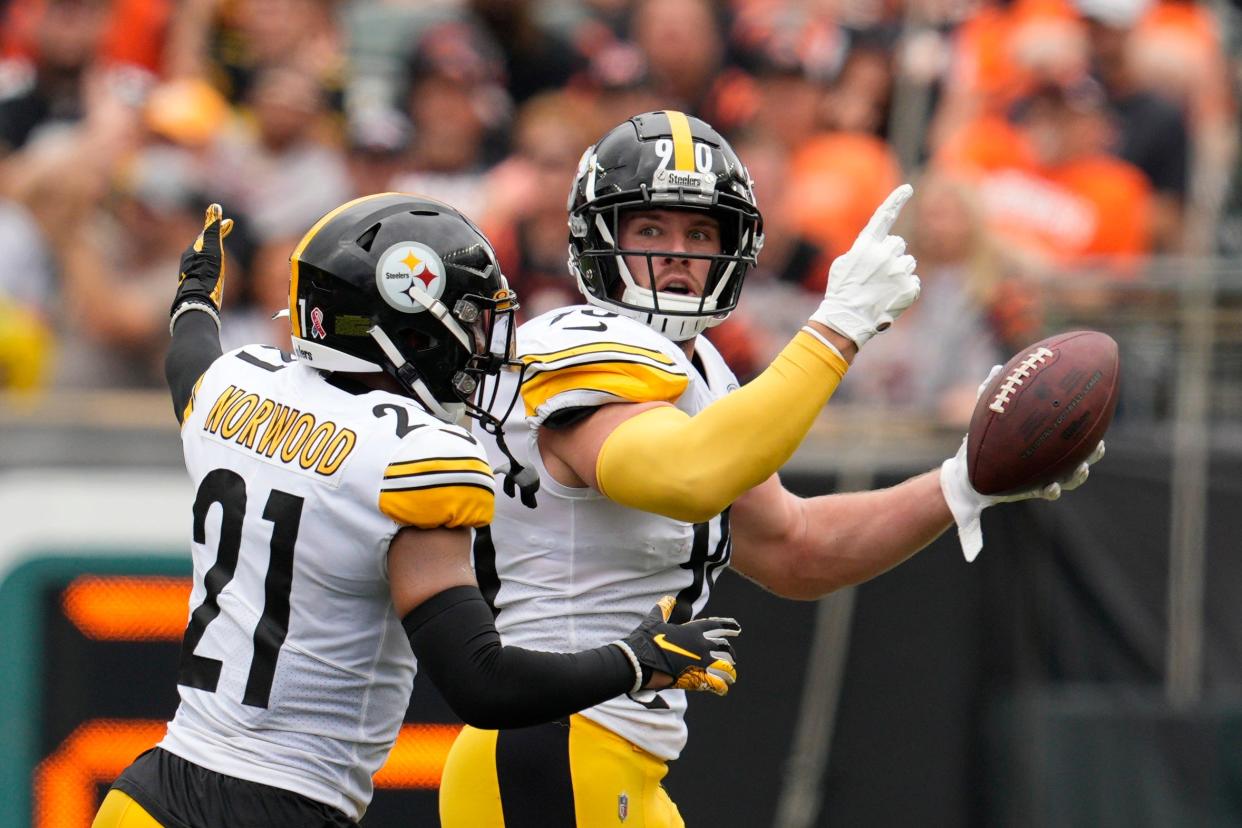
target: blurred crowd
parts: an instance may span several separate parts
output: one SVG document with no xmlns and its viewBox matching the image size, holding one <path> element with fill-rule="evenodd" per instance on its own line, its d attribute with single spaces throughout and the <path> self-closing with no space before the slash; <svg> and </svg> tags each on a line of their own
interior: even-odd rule
<svg viewBox="0 0 1242 828">
<path fill-rule="evenodd" d="M 710 334 L 741 377 L 754 375 L 819 301 L 831 259 L 845 250 L 880 200 L 902 180 L 915 181 L 916 194 L 899 227 L 920 263 L 923 297 L 895 328 L 870 343 L 840 393 L 857 401 L 920 409 L 950 424 L 968 417 L 978 380 L 1039 331 L 1039 280 L 1089 271 L 1131 280 L 1151 254 L 1216 253 L 1216 220 L 1235 179 L 1237 65 L 1229 55 L 1232 9 L 1191 0 L 288 0 L 0 0 L 0 386 L 29 389 L 159 386 L 171 293 L 180 253 L 201 227 L 203 207 L 216 200 L 234 217 L 223 333 L 226 348 L 257 340 L 287 347 L 287 323 L 270 317 L 287 303 L 288 257 L 298 238 L 322 213 L 357 195 L 389 190 L 421 192 L 449 202 L 477 220 L 492 240 L 528 316 L 577 299 L 566 265 L 566 197 L 581 151 L 613 124 L 646 109 L 679 109 L 701 116 L 729 137 L 754 178 L 768 238 L 736 314 Z"/>
</svg>

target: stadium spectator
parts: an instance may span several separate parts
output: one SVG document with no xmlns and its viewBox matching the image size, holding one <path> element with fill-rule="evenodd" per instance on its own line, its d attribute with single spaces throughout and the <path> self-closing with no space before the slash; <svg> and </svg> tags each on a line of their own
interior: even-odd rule
<svg viewBox="0 0 1242 828">
<path fill-rule="evenodd" d="M 85 116 L 88 104 L 84 99 L 89 75 L 93 74 L 96 82 L 127 86 L 131 94 L 138 94 L 143 80 L 116 67 L 109 67 L 98 59 L 107 31 L 110 7 L 108 0 L 46 0 L 42 2 L 9 7 L 8 11 L 15 28 L 29 28 L 27 47 L 23 53 L 16 48 L 0 62 L 0 158 L 36 138 L 39 132 L 77 123 Z"/>
<path fill-rule="evenodd" d="M 125 67 L 155 76 L 161 72 L 168 24 L 174 4 L 169 0 L 107 0 L 101 3 L 75 1 L 56 8 L 57 0 L 12 0 L 3 8 L 3 23 L 0 27 L 0 56 L 6 59 L 17 58 L 38 62 L 49 35 L 58 39 L 58 48 L 65 43 L 64 38 L 72 39 L 82 35 L 80 11 L 90 16 L 99 11 L 104 14 L 103 29 L 98 41 L 93 34 L 86 39 L 94 44 L 94 56 L 99 64 L 106 67 Z M 59 31 L 46 31 L 44 25 L 54 29 L 65 28 Z"/>
<path fill-rule="evenodd" d="M 866 222 L 874 206 L 901 181 L 901 171 L 893 151 L 879 135 L 886 117 L 889 85 L 888 53 L 875 47 L 852 48 L 820 104 L 819 130 L 792 152 L 787 178 L 790 185 L 783 193 L 797 230 L 835 256 L 843 253 Z"/>
<path fill-rule="evenodd" d="M 410 144 L 410 128 L 408 120 L 402 113 L 388 107 L 376 107 L 353 114 L 347 123 L 346 142 L 346 163 L 353 194 L 359 196 L 387 191 L 394 188 L 394 180 L 399 173 Z"/>
<path fill-rule="evenodd" d="M 69 387 L 159 387 L 166 322 L 166 301 L 161 300 L 170 272 L 175 272 L 184 240 L 198 231 L 204 185 L 192 157 L 175 147 L 146 147 L 122 163 L 109 200 L 102 200 L 103 192 L 77 187 L 73 194 L 79 200 L 54 239 L 63 279 L 61 301 L 65 315 L 58 327 L 58 384 Z"/>
<path fill-rule="evenodd" d="M 313 80 L 328 109 L 335 112 L 343 107 L 343 87 L 346 68 L 343 37 L 332 0 L 237 0 L 225 3 L 220 0 L 186 0 L 174 15 L 170 29 L 165 74 L 171 78 L 189 77 L 207 79 L 238 107 L 254 99 L 255 86 L 269 69 L 292 67 Z"/>
<path fill-rule="evenodd" d="M 503 154 L 502 141 L 511 119 L 511 101 L 504 86 L 503 54 L 489 36 L 474 23 L 453 20 L 427 27 L 421 34 L 407 72 L 408 90 L 404 100 L 412 130 L 412 142 L 391 189 L 425 194 L 451 204 L 471 216 L 481 215 L 486 209 L 486 171 Z"/>
<path fill-rule="evenodd" d="M 631 38 L 646 57 L 648 83 L 662 106 L 673 107 L 709 119 L 726 132 L 743 123 L 751 116 L 754 106 L 754 89 L 749 75 L 727 62 L 726 21 L 722 9 L 708 0 L 636 0 L 632 9 Z"/>
<path fill-rule="evenodd" d="M 586 68 L 574 78 L 567 90 L 581 99 L 581 107 L 592 111 L 594 120 L 604 123 L 618 122 L 637 112 L 648 111 L 660 105 L 659 93 L 648 83 L 647 60 L 641 49 L 630 41 L 610 37 L 591 50 Z"/>
<path fill-rule="evenodd" d="M 1075 10 L 1067 0 L 986 0 L 975 14 L 961 23 L 954 35 L 950 69 L 931 129 L 929 144 L 934 154 L 968 124 L 995 116 L 1003 116 L 1014 102 L 1044 83 L 1065 81 L 1081 76 L 1088 64 L 1086 34 Z"/>
<path fill-rule="evenodd" d="M 1078 0 L 1078 7 L 1087 22 L 1093 74 L 1101 83 L 1117 135 L 1111 146 L 1112 153 L 1141 169 L 1153 187 L 1152 237 L 1154 250 L 1168 252 L 1182 250 L 1184 215 L 1187 200 L 1190 145 L 1187 119 L 1183 108 L 1170 99 L 1144 88 L 1134 72 L 1130 35 L 1146 3 L 1133 0 Z"/>
<path fill-rule="evenodd" d="M 500 266 L 522 299 L 520 318 L 529 318 L 570 301 L 577 291 L 564 279 L 566 214 L 563 182 L 573 177 L 583 148 L 598 131 L 591 116 L 581 113 L 579 101 L 563 91 L 536 95 L 518 109 L 513 130 L 513 154 L 488 174 L 486 208 L 479 216 L 480 224 L 494 244 Z"/>
<path fill-rule="evenodd" d="M 273 66 L 261 70 L 249 84 L 247 117 L 235 119 L 230 128 L 215 141 L 208 160 L 212 190 L 236 205 L 239 213 L 245 215 L 255 237 L 261 240 L 292 235 L 353 193 L 343 154 L 328 137 L 330 127 L 324 94 L 311 75 L 293 66 Z"/>
<path fill-rule="evenodd" d="M 536 0 L 469 0 L 467 7 L 504 53 L 508 91 L 514 102 L 519 105 L 534 95 L 544 91 L 564 87 L 573 75 L 582 68 L 583 57 L 554 30 L 544 25 L 539 18 Z"/>
<path fill-rule="evenodd" d="M 20 203 L 0 198 L 0 294 L 0 389 L 35 390 L 46 384 L 53 355 L 52 311 L 56 304 L 54 275 L 51 256 L 41 231 L 27 210 Z"/>
<path fill-rule="evenodd" d="M 989 226 L 1011 253 L 1040 268 L 1098 263 L 1125 269 L 1150 251 L 1151 187 L 1139 169 L 1107 152 L 1111 136 L 1102 90 L 1096 82 L 1084 77 L 1070 84 L 1046 84 L 1018 105 L 1013 125 L 998 117 L 986 117 L 970 124 L 940 150 L 935 162 L 958 174 L 975 178 Z"/>
<path fill-rule="evenodd" d="M 841 75 L 850 47 L 850 37 L 831 20 L 787 11 L 775 21 L 765 16 L 757 19 L 740 15 L 733 32 L 732 41 L 743 66 L 754 79 L 755 104 L 753 113 L 745 123 L 749 133 L 765 133 L 776 139 L 785 153 L 795 153 L 803 143 L 825 128 L 824 116 L 834 117 L 825 102 L 830 85 Z"/>
<path fill-rule="evenodd" d="M 1231 68 L 1223 43 L 1224 35 L 1217 11 L 1209 4 L 1188 0 L 1156 0 L 1143 13 L 1128 39 L 1128 57 L 1137 86 L 1167 98 L 1187 112 L 1192 147 L 1190 181 L 1192 204 L 1187 218 L 1186 251 L 1197 253 L 1206 252 L 1212 231 L 1209 223 L 1214 219 L 1224 198 L 1227 177 L 1219 171 L 1233 169 L 1238 154 L 1236 80 L 1236 66 Z"/>
</svg>

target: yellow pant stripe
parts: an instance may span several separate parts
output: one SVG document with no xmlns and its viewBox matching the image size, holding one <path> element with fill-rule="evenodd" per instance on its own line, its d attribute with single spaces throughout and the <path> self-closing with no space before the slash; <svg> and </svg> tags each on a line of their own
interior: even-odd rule
<svg viewBox="0 0 1242 828">
<path fill-rule="evenodd" d="M 113 789 L 108 792 L 92 823 L 92 828 L 163 828 L 163 826 L 125 792 Z"/>
<path fill-rule="evenodd" d="M 668 770 L 666 763 L 603 727 L 577 714 L 569 718 L 568 749 L 575 824 L 584 828 L 685 828 L 683 819 L 661 783 Z M 516 820 L 537 822 L 541 814 L 514 808 L 514 802 L 502 802 L 497 767 L 497 744 L 506 734 L 466 727 L 461 731 L 447 759 L 441 783 L 440 810 L 442 828 L 506 828 L 505 805 Z M 565 763 L 566 742 L 561 723 L 542 726 L 548 729 L 547 749 L 562 752 L 558 757 L 532 748 L 525 757 L 541 780 Z M 548 781 L 552 786 L 563 784 L 560 779 Z M 539 791 L 523 791 L 535 799 Z"/>
</svg>

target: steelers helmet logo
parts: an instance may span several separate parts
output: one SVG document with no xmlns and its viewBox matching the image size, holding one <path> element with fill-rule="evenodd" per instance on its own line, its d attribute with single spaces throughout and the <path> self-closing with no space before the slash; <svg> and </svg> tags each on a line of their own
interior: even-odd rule
<svg viewBox="0 0 1242 828">
<path fill-rule="evenodd" d="M 415 242 L 401 242 L 390 247 L 380 256 L 376 269 L 376 279 L 379 293 L 389 305 L 401 311 L 415 313 L 426 310 L 427 306 L 419 297 L 420 292 L 429 295 L 431 299 L 439 299 L 446 287 L 445 269 L 442 261 L 436 252 L 426 245 Z"/>
</svg>

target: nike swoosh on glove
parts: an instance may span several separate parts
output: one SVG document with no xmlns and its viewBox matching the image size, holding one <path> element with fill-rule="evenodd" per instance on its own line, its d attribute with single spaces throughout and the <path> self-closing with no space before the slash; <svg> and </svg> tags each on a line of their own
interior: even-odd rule
<svg viewBox="0 0 1242 828">
<path fill-rule="evenodd" d="M 674 596 L 664 596 L 630 635 L 615 643 L 628 653 L 641 674 L 633 692 L 648 687 L 655 673 L 663 673 L 673 677 L 673 682 L 668 689 L 712 692 L 724 696 L 736 680 L 735 653 L 730 639 L 741 634 L 740 624 L 732 618 L 709 617 L 680 624 L 668 623 L 675 604 Z"/>
</svg>

